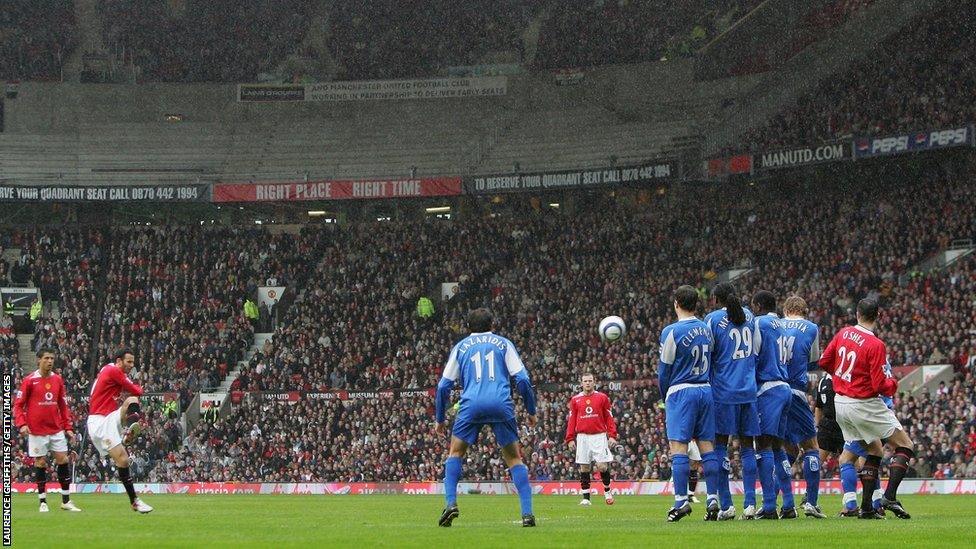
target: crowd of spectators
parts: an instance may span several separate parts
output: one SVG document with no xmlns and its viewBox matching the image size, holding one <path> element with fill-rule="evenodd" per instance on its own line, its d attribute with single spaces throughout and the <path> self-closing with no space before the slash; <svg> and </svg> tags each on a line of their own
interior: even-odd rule
<svg viewBox="0 0 976 549">
<path fill-rule="evenodd" d="M 99 351 L 100 364 L 110 361 L 113 351 L 120 347 L 132 348 L 140 358 L 132 378 L 150 391 L 168 391 L 186 388 L 193 392 L 215 387 L 245 354 L 253 341 L 253 326 L 244 315 L 243 303 L 271 277 L 284 285 L 293 284 L 300 269 L 296 246 L 290 236 L 273 236 L 260 229 L 207 228 L 190 226 L 165 227 L 133 228 L 115 231 L 111 247 Z"/>
<path fill-rule="evenodd" d="M 299 47 L 309 26 L 313 2 L 309 0 L 267 0 L 243 2 L 228 0 L 187 0 L 180 2 L 153 0 L 133 3 L 125 0 L 98 0 L 97 9 L 100 17 L 105 45 L 140 69 L 140 79 L 150 81 L 185 82 L 225 82 L 254 81 L 261 71 L 273 71 L 284 58 Z"/>
<path fill-rule="evenodd" d="M 976 16 L 966 3 L 949 2 L 941 6 L 932 14 L 906 27 L 882 42 L 874 53 L 841 76 L 829 78 L 817 88 L 800 99 L 796 106 L 776 115 L 768 125 L 752 131 L 739 141 L 758 151 L 793 145 L 809 145 L 854 136 L 871 136 L 929 129 L 956 127 L 971 123 L 976 117 L 976 107 L 966 94 L 976 83 Z"/>
<path fill-rule="evenodd" d="M 690 56 L 726 28 L 760 4 L 760 0 L 725 0 L 717 2 L 698 0 L 675 3 L 665 6 L 658 0 L 590 0 L 580 3 L 578 9 L 553 9 L 541 30 L 536 64 L 537 68 L 550 69 L 597 66 L 614 63 L 635 63 L 659 60 L 663 57 Z"/>
<path fill-rule="evenodd" d="M 38 0 L 26 2 L 5 2 L 0 12 L 0 80 L 52 80 L 61 78 L 61 68 L 75 45 L 75 23 L 74 2 L 70 0 Z"/>
<path fill-rule="evenodd" d="M 486 54 L 494 52 L 515 52 L 520 63 L 523 54 L 522 33 L 543 2 L 539 0 L 502 0 L 486 3 L 455 2 L 440 0 L 424 2 L 396 0 L 341 0 L 334 2 L 330 16 L 330 52 L 342 68 L 339 79 L 385 79 L 441 75 L 449 67 L 481 64 Z"/>
<path fill-rule="evenodd" d="M 976 258 L 964 258 L 948 268 L 925 272 L 915 268 L 954 239 L 976 238 L 976 188 L 966 172 L 939 166 L 906 181 L 870 180 L 831 186 L 831 202 L 804 185 L 677 186 L 637 203 L 605 195 L 590 195 L 570 213 L 548 210 L 513 215 L 324 225 L 274 235 L 264 229 L 176 226 L 12 231 L 0 239 L 8 247 L 21 249 L 19 263 L 49 301 L 59 301 L 38 322 L 34 344 L 59 347 L 58 365 L 72 393 L 84 393 L 94 371 L 118 345 L 130 346 L 139 357 L 132 377 L 151 391 L 178 391 L 186 407 L 190 394 L 217 383 L 251 345 L 253 330 L 243 315 L 243 304 L 261 284 L 286 286 L 292 298 L 280 308 L 274 336 L 247 361 L 232 389 L 246 394 L 233 415 L 198 425 L 184 440 L 161 420 L 162 442 L 144 450 L 148 479 L 423 479 L 439 461 L 444 442 L 429 434 L 430 396 L 395 399 L 279 403 L 248 392 L 429 389 L 438 381 L 448 348 L 465 334 L 464 315 L 474 306 L 489 305 L 497 316 L 496 330 L 515 341 L 536 385 L 562 383 L 560 390 L 542 390 L 542 427 L 526 435 L 535 479 L 571 477 L 559 438 L 565 401 L 581 371 L 590 370 L 603 380 L 640 380 L 652 386 L 613 391 L 623 446 L 619 477 L 666 478 L 667 460 L 655 381 L 657 334 L 674 318 L 669 294 L 677 284 L 690 283 L 705 291 L 722 270 L 740 264 L 754 270 L 736 282 L 744 299 L 764 288 L 782 297 L 797 291 L 811 306 L 809 317 L 822 327 L 824 341 L 851 320 L 857 299 L 871 296 L 882 302 L 880 336 L 886 341 L 893 366 L 950 363 L 956 378 L 938 394 L 903 396 L 895 403 L 925 462 L 934 474 L 965 476 L 971 464 L 976 352 Z M 615 346 L 601 343 L 594 326 L 606 314 L 617 314 L 628 320 L 628 336 Z M 417 313 L 417 299 L 437 293 L 442 282 L 459 282 L 459 292 L 426 319 Z M 505 478 L 500 464 L 479 451 L 472 454 L 470 468 L 476 478 Z M 100 324 L 92 314 L 99 306 L 96 294 L 104 297 Z M 90 364 L 92 341 L 97 340 L 99 361 Z"/>
</svg>

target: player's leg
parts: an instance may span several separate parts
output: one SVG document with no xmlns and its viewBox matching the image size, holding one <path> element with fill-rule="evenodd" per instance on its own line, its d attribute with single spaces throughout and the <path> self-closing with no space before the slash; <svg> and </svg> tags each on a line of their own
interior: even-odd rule
<svg viewBox="0 0 976 549">
<path fill-rule="evenodd" d="M 450 527 L 453 520 L 459 516 L 457 505 L 457 487 L 462 473 L 462 460 L 469 446 L 467 442 L 455 434 L 451 439 L 448 458 L 444 462 L 444 485 L 446 506 L 439 520 L 439 526 Z M 469 436 L 470 430 L 462 429 L 462 436 Z M 459 421 L 455 422 L 455 433 L 459 432 L 457 428 Z"/>
<path fill-rule="evenodd" d="M 744 488 L 744 500 L 743 519 L 753 519 L 756 511 L 756 482 L 759 477 L 758 463 L 755 447 L 755 440 L 761 433 L 760 427 L 758 406 L 757 402 L 738 405 L 739 413 L 738 424 L 740 447 L 740 455 Z"/>
<path fill-rule="evenodd" d="M 687 442 L 672 439 L 668 441 L 672 465 L 672 479 L 675 501 L 672 508 L 668 511 L 667 518 L 668 522 L 676 522 L 685 516 L 690 515 L 692 510 L 688 501 L 687 490 L 690 463 L 687 454 Z M 669 428 L 669 437 L 674 436 Z"/>
<path fill-rule="evenodd" d="M 866 447 L 867 455 L 859 476 L 862 484 L 862 498 L 860 510 L 860 518 L 882 518 L 875 509 L 873 504 L 874 494 L 880 485 L 880 475 L 879 471 L 881 463 L 882 452 L 883 452 L 880 440 L 875 440 L 867 443 Z"/>
<path fill-rule="evenodd" d="M 780 514 L 780 519 L 788 519 L 797 518 L 796 506 L 792 489 L 792 463 L 787 456 L 784 447 L 784 441 L 778 438 L 773 440 L 773 450 L 775 474 L 777 482 L 778 492 L 782 493 L 782 508 Z"/>
<path fill-rule="evenodd" d="M 913 442 L 904 430 L 898 428 L 886 439 L 886 443 L 895 450 L 889 466 L 889 480 L 881 501 L 881 507 L 895 514 L 898 518 L 909 519 L 910 515 L 903 507 L 896 497 L 898 489 L 907 472 L 909 461 L 915 456 Z"/>
<path fill-rule="evenodd" d="M 585 464 L 579 463 L 580 480 L 580 484 L 582 499 L 579 504 L 584 506 L 590 505 L 591 487 L 591 477 L 592 465 L 588 463 Z M 577 448 L 579 448 L 581 442 L 577 441 Z"/>
<path fill-rule="evenodd" d="M 731 465 L 728 455 L 728 447 L 730 435 L 736 433 L 733 409 L 734 405 L 714 403 L 713 407 L 715 428 L 715 453 L 720 465 L 716 488 L 723 517 L 729 516 L 734 517 L 735 513 L 729 483 L 729 479 L 731 471 Z"/>
<path fill-rule="evenodd" d="M 47 468 L 47 461 L 46 456 L 36 456 L 34 459 L 35 482 L 36 481 L 40 512 L 49 512 L 46 496 Z M 35 437 L 39 439 L 43 437 Z M 32 452 L 35 450 L 32 447 Z M 46 446 L 43 448 L 46 450 Z"/>
<path fill-rule="evenodd" d="M 721 511 L 718 496 L 718 487 L 721 464 L 716 453 L 714 443 L 715 437 L 715 407 L 710 386 L 705 388 L 693 389 L 698 392 L 698 416 L 693 435 L 693 444 L 689 446 L 689 459 L 697 458 L 705 475 L 706 489 L 706 508 L 705 521 L 717 521 Z M 692 445 L 697 455 L 691 455 Z M 734 518 L 734 509 L 729 517 Z"/>
<path fill-rule="evenodd" d="M 757 464 L 760 484 L 762 488 L 762 509 L 756 516 L 757 519 L 770 519 L 779 518 L 776 513 L 777 501 L 777 481 L 775 475 L 773 444 L 773 436 L 762 434 L 756 441 L 759 456 Z"/>
<path fill-rule="evenodd" d="M 808 516 L 819 518 L 826 518 L 819 506 L 819 490 L 821 474 L 821 452 L 815 435 L 799 442 L 799 447 L 803 455 L 802 468 L 806 488 L 804 508 L 804 513 Z"/>
<path fill-rule="evenodd" d="M 690 463 L 688 489 L 688 497 L 690 502 L 694 504 L 701 503 L 696 496 L 697 488 L 700 477 L 701 461 L 701 452 L 694 439 L 688 443 L 688 454 Z"/>
<path fill-rule="evenodd" d="M 600 473 L 602 483 L 604 487 L 604 494 L 605 500 L 608 505 L 613 505 L 614 501 L 611 488 L 612 478 L 610 471 L 610 461 L 604 462 L 597 462 L 597 468 Z"/>
<path fill-rule="evenodd" d="M 60 485 L 62 502 L 60 506 L 62 510 L 77 512 L 81 511 L 70 499 L 70 487 L 71 479 L 67 441 L 62 431 L 53 442 L 54 450 L 54 457 L 58 480 Z"/>
<path fill-rule="evenodd" d="M 122 429 L 122 433 L 125 443 L 130 443 L 141 433 L 142 427 L 140 421 L 142 417 L 139 397 L 131 396 L 125 399 L 120 409 L 120 424 Z"/>
<path fill-rule="evenodd" d="M 853 517 L 858 517 L 857 495 L 856 495 L 858 479 L 857 468 L 857 461 L 860 454 L 866 455 L 862 447 L 855 442 L 850 443 L 846 443 L 838 459 L 841 483 L 843 494 L 843 510 L 840 516 Z"/>
<path fill-rule="evenodd" d="M 142 502 L 138 497 L 135 491 L 130 471 L 130 462 L 128 454 L 125 448 L 121 443 L 108 450 L 108 454 L 112 459 L 116 466 L 119 478 L 123 485 L 129 498 L 133 510 L 143 514 L 151 512 L 153 508 Z"/>
<path fill-rule="evenodd" d="M 688 498 L 688 479 L 690 471 L 690 462 L 688 454 L 688 443 L 694 437 L 698 417 L 699 401 L 698 396 L 693 389 L 686 389 L 667 396 L 665 403 L 665 424 L 672 465 L 672 479 L 674 494 L 674 503 L 667 515 L 668 522 L 676 522 L 685 516 L 690 515 L 692 511 Z"/>
<path fill-rule="evenodd" d="M 508 467 L 519 497 L 523 527 L 536 527 L 532 504 L 532 491 L 527 468 L 522 461 L 517 436 L 517 426 L 514 419 L 505 422 L 492 424 L 497 443 L 501 446 L 502 456 Z"/>
</svg>

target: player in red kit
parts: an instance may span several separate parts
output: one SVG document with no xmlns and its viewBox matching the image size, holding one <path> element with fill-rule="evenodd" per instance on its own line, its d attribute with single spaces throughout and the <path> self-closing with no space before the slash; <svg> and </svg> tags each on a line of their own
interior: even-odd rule
<svg viewBox="0 0 976 549">
<path fill-rule="evenodd" d="M 53 372 L 55 353 L 53 349 L 45 347 L 37 352 L 38 370 L 25 377 L 17 394 L 14 406 L 15 414 L 15 425 L 22 435 L 28 436 L 28 455 L 34 459 L 36 479 L 41 512 L 49 512 L 46 497 L 47 467 L 46 459 L 49 452 L 53 452 L 62 496 L 61 509 L 73 512 L 81 511 L 70 499 L 70 472 L 68 456 L 68 441 L 75 436 L 69 407 L 66 400 L 66 392 L 61 376 Z"/>
<path fill-rule="evenodd" d="M 897 490 L 907 470 L 909 460 L 914 457 L 913 444 L 892 410 L 878 396 L 893 397 L 897 391 L 898 383 L 891 375 L 885 344 L 874 333 L 878 317 L 878 302 L 863 298 L 857 305 L 857 326 L 843 328 L 837 333 L 824 351 L 819 361 L 820 367 L 832 375 L 835 400 L 836 417 L 845 441 L 864 440 L 868 455 L 860 474 L 863 490 L 860 518 L 871 519 L 884 518 L 873 508 L 872 497 L 880 485 L 879 473 L 883 441 L 896 448 L 891 462 L 889 483 L 881 500 L 881 507 L 904 519 L 911 518 L 897 499 Z"/>
<path fill-rule="evenodd" d="M 608 465 L 614 460 L 609 446 L 615 446 L 618 434 L 611 410 L 610 400 L 606 394 L 595 391 L 595 379 L 592 373 L 584 373 L 580 379 L 583 391 L 572 397 L 569 403 L 569 414 L 565 440 L 571 450 L 576 450 L 576 462 L 579 466 L 581 490 L 583 497 L 579 505 L 590 505 L 590 487 L 592 463 L 596 461 L 604 486 L 605 501 L 609 506 L 614 503 L 611 487 L 611 475 Z"/>
<path fill-rule="evenodd" d="M 143 502 L 136 495 L 130 474 L 128 454 L 123 444 L 123 409 L 127 428 L 124 429 L 127 442 L 137 435 L 140 428 L 138 421 L 141 417 L 138 397 L 143 394 L 143 389 L 128 378 L 127 373 L 134 365 L 134 354 L 129 349 L 121 349 L 116 353 L 115 362 L 104 365 L 92 386 L 89 407 L 88 430 L 91 440 L 102 458 L 107 455 L 111 456 L 117 467 L 120 480 L 124 486 L 134 511 L 141 513 L 149 513 L 154 509 Z M 125 399 L 121 407 L 117 406 L 117 400 L 123 392 L 133 395 Z"/>
</svg>

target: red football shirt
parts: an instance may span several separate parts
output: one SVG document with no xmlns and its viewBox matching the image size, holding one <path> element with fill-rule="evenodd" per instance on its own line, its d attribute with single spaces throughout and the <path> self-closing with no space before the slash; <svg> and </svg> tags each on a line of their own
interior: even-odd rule
<svg viewBox="0 0 976 549">
<path fill-rule="evenodd" d="M 610 399 L 603 393 L 596 391 L 588 395 L 582 392 L 572 397 L 569 403 L 569 411 L 568 422 L 565 439 L 566 442 L 574 441 L 577 433 L 592 434 L 607 433 L 608 437 L 616 439 L 618 435 L 614 419 L 612 415 Z"/>
<path fill-rule="evenodd" d="M 71 414 L 66 399 L 66 392 L 61 376 L 52 372 L 48 377 L 42 377 L 38 370 L 23 378 L 21 388 L 17 393 L 14 406 L 15 412 L 15 425 L 18 430 L 24 425 L 28 426 L 31 434 L 37 436 L 52 435 L 64 430 L 73 430 Z"/>
<path fill-rule="evenodd" d="M 138 385 L 134 384 L 122 370 L 113 363 L 103 366 L 91 390 L 89 409 L 89 415 L 107 415 L 115 411 L 118 407 L 117 399 L 121 393 L 125 391 L 135 396 L 143 396 L 143 389 Z"/>
<path fill-rule="evenodd" d="M 897 392 L 898 384 L 886 371 L 888 360 L 886 348 L 883 342 L 870 331 L 860 326 L 844 327 L 835 335 L 819 359 L 820 366 L 828 373 L 832 374 L 834 390 L 836 394 L 859 399 L 873 398 L 879 395 L 892 396 Z"/>
</svg>

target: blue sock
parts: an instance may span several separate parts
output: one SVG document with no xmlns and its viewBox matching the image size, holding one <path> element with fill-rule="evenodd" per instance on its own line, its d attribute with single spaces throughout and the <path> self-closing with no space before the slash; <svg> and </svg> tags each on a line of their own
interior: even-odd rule
<svg viewBox="0 0 976 549">
<path fill-rule="evenodd" d="M 528 469 L 523 463 L 510 468 L 510 473 L 514 484 L 518 493 L 522 515 L 533 514 L 532 505 L 532 490 L 529 480 Z"/>
<path fill-rule="evenodd" d="M 687 501 L 688 483 L 688 478 L 690 470 L 690 463 L 687 454 L 676 454 L 672 456 L 672 478 L 675 497 L 674 508 L 679 508 Z"/>
<path fill-rule="evenodd" d="M 762 498 L 763 502 L 762 509 L 765 512 L 776 511 L 777 490 L 776 481 L 774 474 L 774 468 L 775 468 L 773 451 L 770 449 L 765 449 L 759 451 L 758 469 L 760 484 L 762 488 Z"/>
<path fill-rule="evenodd" d="M 752 506 L 756 506 L 756 494 L 755 487 L 757 478 L 759 474 L 756 456 L 753 448 L 750 447 L 741 449 L 742 470 L 744 487 L 744 507 Z"/>
<path fill-rule="evenodd" d="M 881 509 L 881 499 L 884 492 L 880 488 L 875 490 L 872 499 L 872 504 L 874 509 L 877 510 Z"/>
<path fill-rule="evenodd" d="M 721 465 L 715 450 L 711 452 L 707 452 L 701 455 L 706 487 L 706 505 L 717 500 L 718 487 Z"/>
<path fill-rule="evenodd" d="M 783 495 L 783 503 L 782 507 L 786 509 L 795 508 L 795 503 L 792 488 L 792 463 L 783 449 L 774 450 L 774 465 L 778 482 L 778 489 Z"/>
<path fill-rule="evenodd" d="M 462 467 L 461 458 L 455 457 L 449 457 L 445 462 L 444 474 L 445 496 L 447 506 L 456 505 L 457 499 L 457 486 L 461 475 Z"/>
<path fill-rule="evenodd" d="M 714 452 L 720 467 L 717 478 L 718 483 L 717 487 L 721 509 L 725 510 L 732 506 L 733 504 L 729 483 L 730 469 L 730 464 L 727 455 L 727 446 L 723 445 L 716 445 Z"/>
<path fill-rule="evenodd" d="M 853 463 L 845 463 L 840 466 L 840 473 L 842 488 L 844 495 L 844 504 L 846 509 L 851 510 L 858 508 L 856 496 L 858 477 Z"/>
<path fill-rule="evenodd" d="M 814 506 L 818 505 L 821 463 L 820 465 L 819 451 L 811 450 L 805 453 L 803 457 L 803 471 L 806 487 L 806 498 L 807 502 Z"/>
</svg>

